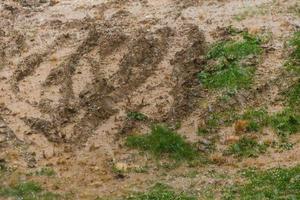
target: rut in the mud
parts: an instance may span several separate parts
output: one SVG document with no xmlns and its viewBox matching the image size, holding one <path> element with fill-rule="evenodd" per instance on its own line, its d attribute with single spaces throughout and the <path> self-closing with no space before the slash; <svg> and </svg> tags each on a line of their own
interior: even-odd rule
<svg viewBox="0 0 300 200">
<path fill-rule="evenodd" d="M 120 102 L 127 100 L 127 96 L 139 86 L 154 72 L 156 67 L 162 59 L 167 50 L 167 41 L 171 31 L 168 27 L 157 31 L 154 35 L 155 36 L 142 34 L 137 39 L 132 41 L 132 43 L 129 47 L 129 52 L 121 59 L 119 71 L 112 76 L 109 81 L 103 80 L 98 80 L 95 85 L 80 94 L 81 101 L 87 108 L 86 114 L 75 127 L 73 136 L 72 137 L 72 141 L 83 142 L 90 136 L 95 128 L 103 121 L 107 119 L 118 111 L 114 105 Z M 114 83 L 114 87 L 109 86 L 107 82 Z M 104 88 L 100 90 L 99 86 Z"/>
<path fill-rule="evenodd" d="M 39 105 L 40 111 L 50 114 L 52 120 L 48 121 L 43 119 L 24 118 L 24 120 L 31 128 L 44 134 L 50 141 L 55 142 L 68 141 L 73 143 L 82 144 L 91 136 L 93 132 L 100 124 L 118 111 L 116 104 L 126 101 L 128 96 L 142 84 L 154 73 L 157 66 L 162 60 L 168 49 L 168 41 L 172 34 L 172 30 L 168 27 L 160 29 L 152 33 L 137 33 L 137 39 L 132 40 L 128 45 L 129 50 L 120 61 L 119 66 L 119 70 L 107 80 L 102 76 L 101 61 L 116 51 L 127 40 L 127 36 L 118 29 L 110 29 L 98 31 L 94 26 L 92 26 L 86 39 L 77 47 L 76 51 L 69 56 L 57 67 L 52 70 L 43 84 L 44 90 L 57 85 L 60 89 L 62 96 L 59 104 L 55 105 L 50 101 L 42 98 Z M 82 57 L 95 50 L 97 58 L 93 59 L 90 71 L 93 73 L 93 78 L 80 93 L 78 97 L 74 96 L 72 81 L 76 68 Z M 37 56 L 31 55 L 34 60 L 29 59 L 25 64 L 24 70 L 15 71 L 15 83 L 32 73 L 43 62 L 42 58 L 46 55 Z M 73 133 L 67 138 L 60 130 L 69 125 L 73 126 Z M 78 117 L 80 113 L 84 113 L 82 117 Z M 34 66 L 31 69 L 25 66 Z"/>
<path fill-rule="evenodd" d="M 204 56 L 206 51 L 206 45 L 204 36 L 197 26 L 190 25 L 187 38 L 190 43 L 186 48 L 180 51 L 175 54 L 175 58 L 171 62 L 171 64 L 174 65 L 173 78 L 176 84 L 174 88 L 171 92 L 172 96 L 173 94 L 174 101 L 168 117 L 168 119 L 174 122 L 180 122 L 197 107 L 199 99 L 203 90 L 200 85 L 197 78 L 197 74 L 202 70 L 205 62 Z"/>
</svg>

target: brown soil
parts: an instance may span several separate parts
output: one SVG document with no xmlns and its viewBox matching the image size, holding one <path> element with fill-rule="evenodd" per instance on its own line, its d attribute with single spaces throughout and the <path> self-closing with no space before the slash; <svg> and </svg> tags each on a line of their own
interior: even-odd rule
<svg viewBox="0 0 300 200">
<path fill-rule="evenodd" d="M 256 159 L 247 159 L 240 161 L 234 158 L 222 155 L 217 151 L 213 156 L 220 162 L 194 168 L 202 175 L 192 180 L 184 176 L 191 169 L 185 165 L 167 172 L 168 176 L 163 176 L 166 170 L 158 167 L 151 157 L 129 150 L 124 144 L 125 136 L 134 132 L 146 132 L 152 123 L 164 122 L 172 126 L 180 122 L 179 133 L 183 135 L 190 141 L 196 143 L 211 139 L 201 137 L 196 134 L 198 128 L 207 122 L 212 113 L 221 112 L 233 107 L 240 111 L 249 106 L 267 106 L 271 112 L 281 106 L 280 93 L 296 81 L 282 70 L 285 57 L 284 41 L 300 26 L 299 17 L 288 12 L 288 8 L 296 3 L 296 0 L 280 1 L 258 0 L 245 2 L 236 0 L 227 1 L 211 0 L 207 1 L 191 0 L 114 0 L 110 1 L 100 0 L 95 1 L 77 0 L 44 1 L 32 0 L 5 0 L 0 3 L 0 157 L 10 166 L 23 174 L 45 166 L 53 168 L 57 173 L 57 177 L 52 179 L 34 178 L 43 183 L 44 187 L 52 191 L 64 193 L 71 192 L 76 193 L 76 199 L 94 199 L 98 196 L 119 196 L 135 190 L 143 190 L 153 183 L 162 181 L 180 189 L 197 188 L 220 183 L 208 175 L 210 170 L 234 176 L 235 172 L 242 168 L 253 166 L 268 168 L 280 165 L 299 165 L 300 147 L 299 141 L 296 136 L 294 149 L 287 152 L 268 152 Z M 246 29 L 251 33 L 272 33 L 272 39 L 265 45 L 262 61 L 258 61 L 255 82 L 249 90 L 242 90 L 225 103 L 220 100 L 220 93 L 202 88 L 197 79 L 197 75 L 206 64 L 205 55 L 210 43 L 228 37 L 226 29 L 230 25 L 242 29 Z M 251 7 L 269 6 L 269 12 L 248 17 L 241 21 L 234 20 L 234 16 Z M 129 111 L 138 111 L 147 115 L 150 120 L 139 122 L 129 121 L 125 114 Z M 132 170 L 126 173 L 124 177 L 114 173 L 113 166 L 117 163 L 122 163 Z M 232 127 L 221 127 L 215 134 L 214 139 L 231 135 Z M 148 173 L 137 173 L 133 170 L 144 166 L 148 166 Z M 222 149 L 225 145 L 221 144 L 218 148 Z"/>
</svg>

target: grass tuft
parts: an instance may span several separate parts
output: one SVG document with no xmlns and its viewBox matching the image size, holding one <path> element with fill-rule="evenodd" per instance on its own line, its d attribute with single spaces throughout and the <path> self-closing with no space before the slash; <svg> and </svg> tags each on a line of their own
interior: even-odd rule
<svg viewBox="0 0 300 200">
<path fill-rule="evenodd" d="M 268 125 L 269 116 L 266 110 L 262 108 L 258 109 L 250 109 L 245 112 L 240 118 L 248 121 L 248 124 L 246 128 L 248 132 L 257 132 L 261 130 L 264 127 Z"/>
<path fill-rule="evenodd" d="M 142 113 L 138 112 L 131 112 L 127 113 L 127 118 L 131 120 L 139 121 L 143 121 L 147 120 L 148 117 Z"/>
<path fill-rule="evenodd" d="M 4 188 L 0 188 L 0 197 L 13 197 L 17 199 L 28 200 L 55 200 L 59 199 L 59 195 L 51 193 L 52 192 L 43 192 L 43 190 L 41 186 L 37 183 L 30 181 L 26 182 L 24 182 L 14 186 Z"/>
<path fill-rule="evenodd" d="M 236 89 L 248 87 L 251 84 L 252 80 L 252 76 L 253 72 L 252 68 L 245 68 L 239 67 L 235 65 L 232 65 L 227 68 L 214 73 L 201 72 L 198 76 L 199 79 L 204 86 L 208 88 L 221 88 L 225 87 L 230 88 L 238 88 Z"/>
<path fill-rule="evenodd" d="M 258 142 L 253 139 L 245 137 L 243 137 L 236 143 L 231 145 L 228 150 L 228 154 L 237 156 L 238 157 L 256 157 L 260 154 L 265 152 L 267 148 L 267 145 L 263 144 L 259 144 Z"/>
<path fill-rule="evenodd" d="M 139 136 L 130 136 L 127 138 L 126 145 L 133 148 L 136 148 L 151 152 L 153 154 L 158 157 L 159 156 L 166 155 L 171 158 L 177 160 L 194 160 L 198 155 L 196 149 L 190 144 L 185 141 L 181 136 L 167 128 L 161 125 L 157 125 L 152 127 L 150 134 Z"/>
<path fill-rule="evenodd" d="M 207 59 L 221 59 L 225 58 L 229 61 L 234 60 L 240 60 L 250 55 L 259 55 L 262 51 L 261 47 L 260 46 L 261 41 L 257 38 L 252 36 L 247 33 L 243 33 L 243 39 L 240 41 L 231 40 L 225 41 L 220 42 L 214 45 L 212 49 L 208 52 Z"/>
<path fill-rule="evenodd" d="M 186 194 L 182 193 L 176 193 L 173 189 L 168 186 L 161 184 L 157 184 L 152 188 L 151 187 L 150 191 L 143 193 L 138 193 L 130 196 L 125 199 L 128 200 L 196 200 L 196 197 L 190 196 Z"/>
</svg>

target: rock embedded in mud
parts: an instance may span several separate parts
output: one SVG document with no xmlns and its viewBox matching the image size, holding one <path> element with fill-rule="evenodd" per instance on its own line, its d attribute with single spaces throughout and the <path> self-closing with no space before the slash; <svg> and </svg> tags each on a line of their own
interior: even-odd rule
<svg viewBox="0 0 300 200">
<path fill-rule="evenodd" d="M 52 158 L 55 154 L 54 150 L 52 148 L 47 148 L 49 149 L 45 149 L 43 152 L 43 157 L 46 159 L 48 159 Z"/>
<path fill-rule="evenodd" d="M 116 170 L 122 172 L 126 172 L 128 169 L 128 165 L 125 163 L 117 162 L 114 166 Z"/>
</svg>

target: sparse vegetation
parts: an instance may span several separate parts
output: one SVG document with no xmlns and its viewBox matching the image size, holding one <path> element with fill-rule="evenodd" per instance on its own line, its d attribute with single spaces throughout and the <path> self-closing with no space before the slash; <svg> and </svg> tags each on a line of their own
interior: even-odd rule
<svg viewBox="0 0 300 200">
<path fill-rule="evenodd" d="M 37 183 L 29 181 L 28 182 L 24 182 L 20 183 L 17 185 L 9 187 L 6 187 L 0 188 L 0 196 L 5 197 L 11 197 L 16 199 L 29 200 L 55 200 L 59 199 L 59 195 L 49 192 L 43 191 L 42 187 Z"/>
<path fill-rule="evenodd" d="M 273 116 L 271 116 L 271 120 L 270 121 L 271 125 L 279 135 L 285 137 L 291 134 L 293 134 L 299 131 L 300 131 L 300 115 L 295 113 L 292 109 L 287 108 L 281 112 L 278 113 Z"/>
<path fill-rule="evenodd" d="M 53 176 L 57 173 L 51 168 L 47 167 L 45 167 L 41 168 L 38 172 L 37 170 L 36 175 L 41 176 Z"/>
<path fill-rule="evenodd" d="M 300 166 L 296 166 L 291 168 L 282 168 L 272 169 L 264 171 L 252 170 L 248 170 L 242 174 L 246 179 L 245 183 L 232 186 L 224 195 L 224 199 L 243 199 L 248 200 L 252 199 L 263 200 L 272 200 L 287 199 L 291 200 L 296 199 L 300 199 Z"/>
<path fill-rule="evenodd" d="M 213 63 L 212 66 L 207 66 L 208 69 L 198 74 L 199 81 L 207 88 L 216 88 L 237 89 L 249 87 L 252 82 L 252 79 L 255 69 L 254 67 L 243 63 L 242 60 L 246 59 L 250 56 L 254 56 L 259 55 L 262 51 L 260 44 L 261 43 L 259 39 L 255 37 L 251 36 L 247 33 L 243 33 L 243 39 L 238 41 L 234 40 L 223 41 L 216 44 L 210 50 L 207 55 L 207 60 Z"/>
<path fill-rule="evenodd" d="M 166 155 L 171 158 L 177 160 L 192 160 L 196 159 L 199 155 L 194 147 L 190 144 L 185 141 L 181 136 L 162 125 L 156 125 L 151 128 L 151 133 L 149 134 L 138 136 L 129 136 L 126 142 L 127 146 L 134 148 L 142 149 L 143 150 L 148 151 L 155 155 L 156 157 Z"/>
<path fill-rule="evenodd" d="M 300 17 L 300 3 L 295 3 L 294 5 L 289 7 L 288 10 L 288 12 L 294 14 L 299 17 Z"/>
<path fill-rule="evenodd" d="M 138 112 L 128 112 L 127 114 L 127 118 L 131 120 L 142 121 L 146 120 L 148 117 L 142 113 Z"/>
<path fill-rule="evenodd" d="M 289 89 L 290 90 L 286 93 L 288 106 L 295 110 L 300 111 L 300 82 L 299 82 L 295 84 Z"/>
<path fill-rule="evenodd" d="M 151 190 L 147 192 L 134 194 L 126 198 L 126 200 L 196 200 L 197 198 L 186 194 L 184 193 L 180 193 L 176 192 L 171 188 L 165 185 L 161 184 L 156 184 L 155 186 L 150 189 Z"/>
<path fill-rule="evenodd" d="M 242 137 L 238 142 L 229 146 L 228 152 L 226 153 L 231 154 L 232 154 L 239 157 L 255 157 L 259 155 L 260 154 L 265 152 L 267 148 L 267 145 L 265 144 L 260 144 L 256 141 L 253 139 L 245 137 Z"/>
<path fill-rule="evenodd" d="M 255 132 L 259 131 L 264 127 L 268 125 L 269 116 L 266 110 L 262 108 L 258 109 L 250 109 L 243 113 L 240 118 L 244 120 L 247 120 L 248 123 L 246 129 L 250 132 Z"/>
<path fill-rule="evenodd" d="M 241 21 L 246 19 L 249 18 L 259 15 L 263 15 L 267 14 L 270 8 L 271 7 L 266 4 L 261 4 L 263 5 L 257 6 L 249 7 L 242 10 L 241 12 L 234 16 L 234 19 L 238 21 Z"/>
<path fill-rule="evenodd" d="M 216 131 L 220 125 L 230 125 L 236 120 L 238 116 L 235 109 L 229 109 L 228 110 L 221 112 L 216 112 L 212 113 L 206 121 L 204 126 L 203 127 L 199 127 L 198 130 L 197 134 L 200 135 L 207 135 Z"/>
<path fill-rule="evenodd" d="M 292 54 L 291 52 L 290 57 L 286 64 L 287 68 L 291 71 L 297 74 L 300 74 L 300 31 L 299 31 L 295 33 L 292 39 L 290 40 L 289 44 L 293 49 Z"/>
</svg>

